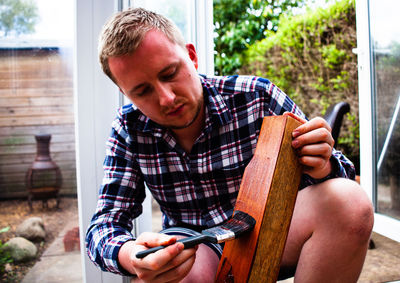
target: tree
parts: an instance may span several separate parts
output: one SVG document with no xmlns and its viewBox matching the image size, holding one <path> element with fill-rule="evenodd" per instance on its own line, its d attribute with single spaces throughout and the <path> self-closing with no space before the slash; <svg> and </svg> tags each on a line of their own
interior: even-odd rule
<svg viewBox="0 0 400 283">
<path fill-rule="evenodd" d="M 16 35 L 33 33 L 35 25 L 39 19 L 37 5 L 31 0 L 0 0 L 0 30 L 3 34 L 5 36 L 12 34 Z"/>
<path fill-rule="evenodd" d="M 251 45 L 258 40 L 265 38 L 269 31 L 274 32 L 278 29 L 279 21 L 279 16 L 283 13 L 290 11 L 294 8 L 303 6 L 305 0 L 232 0 L 214 0 L 214 22 L 216 35 L 214 40 L 215 46 L 215 68 L 217 74 L 231 74 L 237 71 L 242 65 L 241 54 Z"/>
</svg>

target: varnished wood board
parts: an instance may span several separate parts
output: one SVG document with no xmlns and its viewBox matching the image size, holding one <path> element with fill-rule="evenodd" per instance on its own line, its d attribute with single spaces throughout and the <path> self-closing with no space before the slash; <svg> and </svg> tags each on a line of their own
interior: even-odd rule
<svg viewBox="0 0 400 283">
<path fill-rule="evenodd" d="M 288 116 L 275 116 L 264 118 L 262 127 L 254 156 L 246 168 L 235 207 L 235 211 L 240 210 L 252 215 L 257 221 L 255 228 L 250 234 L 235 240 L 226 243 L 220 263 L 216 279 L 217 282 L 275 282 L 279 271 L 279 266 L 293 210 L 301 175 L 301 168 L 297 160 L 296 154 L 291 146 L 291 132 L 302 123 Z"/>
</svg>

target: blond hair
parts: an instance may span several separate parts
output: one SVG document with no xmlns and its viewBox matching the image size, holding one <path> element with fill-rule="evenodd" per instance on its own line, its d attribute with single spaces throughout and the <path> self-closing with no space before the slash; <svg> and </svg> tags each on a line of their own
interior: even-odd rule
<svg viewBox="0 0 400 283">
<path fill-rule="evenodd" d="M 148 31 L 155 29 L 164 33 L 169 40 L 185 48 L 185 41 L 178 27 L 170 20 L 163 16 L 141 8 L 135 8 L 119 12 L 113 15 L 103 27 L 99 39 L 98 51 L 100 63 L 103 71 L 108 77 L 116 83 L 116 81 L 111 72 L 109 67 L 108 60 L 109 57 L 120 56 L 133 53 L 139 45 Z"/>
</svg>

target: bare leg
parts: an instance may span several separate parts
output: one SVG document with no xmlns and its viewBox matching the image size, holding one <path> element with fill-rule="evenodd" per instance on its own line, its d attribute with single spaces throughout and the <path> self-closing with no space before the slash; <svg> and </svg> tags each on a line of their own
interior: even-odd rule
<svg viewBox="0 0 400 283">
<path fill-rule="evenodd" d="M 332 179 L 320 184 L 308 187 L 299 192 L 285 249 L 282 264 L 282 268 L 298 265 L 295 276 L 295 282 L 356 282 L 361 271 L 364 261 L 373 224 L 373 212 L 371 203 L 365 193 L 357 183 L 346 179 Z"/>
<path fill-rule="evenodd" d="M 219 260 L 218 256 L 216 254 L 212 249 L 205 245 L 201 244 L 198 249 L 196 253 L 196 259 L 194 264 L 191 270 L 187 276 L 182 282 L 200 282 L 205 283 L 210 282 L 214 282 L 216 273 L 218 268 Z"/>
</svg>

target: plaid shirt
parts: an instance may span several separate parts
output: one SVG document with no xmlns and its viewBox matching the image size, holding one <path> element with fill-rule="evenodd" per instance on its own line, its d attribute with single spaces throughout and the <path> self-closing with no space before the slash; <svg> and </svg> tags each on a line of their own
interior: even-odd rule
<svg viewBox="0 0 400 283">
<path fill-rule="evenodd" d="M 113 121 L 111 134 L 108 140 L 104 169 L 105 173 L 96 211 L 87 233 L 87 247 L 90 258 L 102 269 L 116 273 L 125 273 L 118 265 L 117 257 L 120 246 L 125 242 L 132 239 L 132 220 L 141 214 L 146 184 L 155 199 L 159 204 L 164 216 L 163 227 L 176 226 L 184 226 L 197 227 L 199 230 L 216 225 L 228 219 L 232 214 L 244 169 L 251 159 L 255 150 L 263 118 L 272 115 L 282 115 L 286 110 L 304 118 L 304 115 L 289 97 L 267 79 L 246 76 L 212 77 L 200 76 L 206 107 L 206 116 L 205 127 L 193 146 L 190 153 L 186 153 L 179 145 L 170 131 L 153 122 L 132 105 L 122 107 L 117 118 Z M 333 150 L 333 171 L 327 178 L 339 177 L 354 178 L 355 173 L 352 163 L 338 151 Z M 322 181 L 313 179 L 307 175 L 303 175 L 301 188 Z"/>
</svg>

